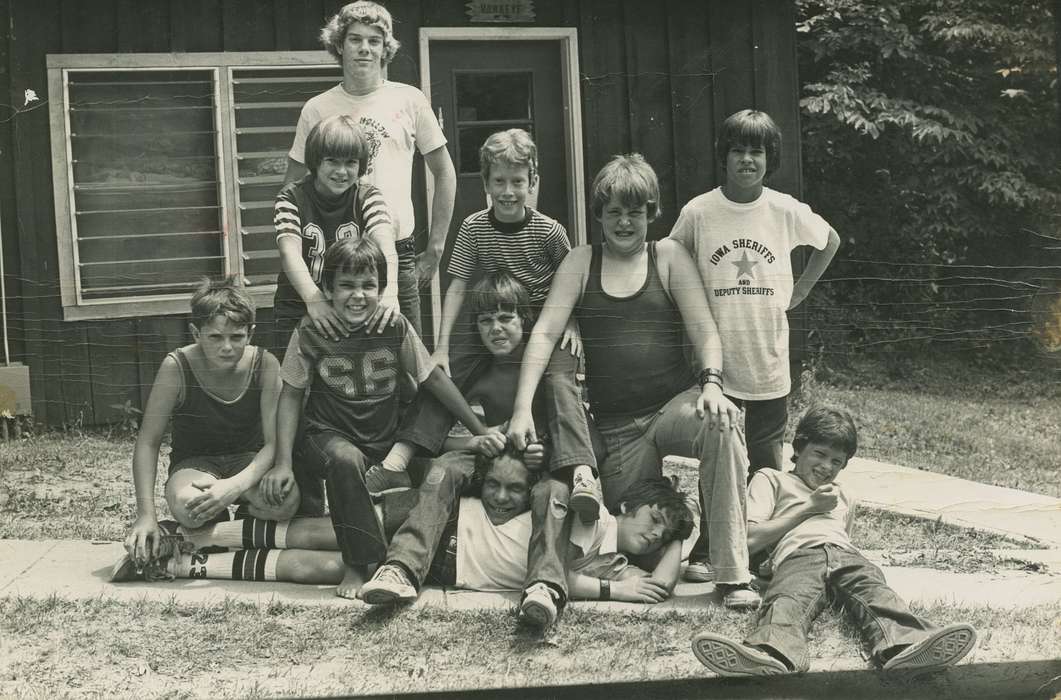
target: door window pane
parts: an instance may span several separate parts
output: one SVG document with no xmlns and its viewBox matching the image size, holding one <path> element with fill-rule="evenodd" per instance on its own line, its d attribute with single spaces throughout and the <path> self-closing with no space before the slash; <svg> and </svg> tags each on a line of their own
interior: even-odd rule
<svg viewBox="0 0 1061 700">
<path fill-rule="evenodd" d="M 457 138 L 458 169 L 461 174 L 474 174 L 480 172 L 479 150 L 486 138 L 494 132 L 510 128 L 522 128 L 534 135 L 532 73 L 528 71 L 454 71 Z"/>
</svg>

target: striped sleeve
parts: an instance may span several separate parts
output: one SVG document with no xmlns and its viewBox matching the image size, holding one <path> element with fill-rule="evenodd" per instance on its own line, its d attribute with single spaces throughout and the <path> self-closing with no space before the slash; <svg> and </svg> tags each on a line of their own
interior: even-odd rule
<svg viewBox="0 0 1061 700">
<path fill-rule="evenodd" d="M 292 196 L 292 190 L 286 188 L 277 195 L 274 206 L 274 224 L 277 242 L 283 236 L 293 236 L 301 240 L 301 222 L 299 208 Z"/>
<path fill-rule="evenodd" d="M 360 201 L 362 220 L 364 224 L 364 231 L 369 235 L 373 234 L 376 228 L 383 227 L 389 230 L 393 229 L 391 216 L 381 192 L 375 186 L 364 184 L 358 186 L 362 191 Z"/>
<path fill-rule="evenodd" d="M 457 234 L 452 251 L 448 267 L 448 271 L 452 276 L 467 280 L 475 274 L 478 264 L 478 247 L 473 222 L 476 215 L 471 215 L 462 222 Z"/>
<path fill-rule="evenodd" d="M 554 266 L 554 271 L 562 262 L 571 249 L 571 245 L 565 228 L 558 222 L 554 221 L 546 242 L 546 247 L 548 255 Z"/>
</svg>

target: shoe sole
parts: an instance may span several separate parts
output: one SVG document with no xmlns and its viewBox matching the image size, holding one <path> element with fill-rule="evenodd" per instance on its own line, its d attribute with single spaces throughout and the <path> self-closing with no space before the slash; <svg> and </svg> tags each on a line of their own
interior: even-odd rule
<svg viewBox="0 0 1061 700">
<path fill-rule="evenodd" d="M 370 605 L 391 605 L 412 602 L 416 600 L 417 596 L 415 595 L 410 596 L 397 593 L 389 589 L 369 587 L 371 583 L 366 583 L 358 593 L 358 598 Z"/>
<path fill-rule="evenodd" d="M 683 580 L 687 582 L 698 583 L 705 583 L 714 581 L 715 577 L 714 572 L 710 571 L 706 573 L 701 573 L 693 572 L 687 569 L 683 574 Z"/>
<path fill-rule="evenodd" d="M 551 626 L 556 620 L 555 614 L 546 606 L 540 603 L 533 601 L 527 601 L 521 606 L 520 611 L 521 615 L 525 621 L 540 629 L 544 630 Z"/>
<path fill-rule="evenodd" d="M 782 675 L 789 672 L 781 662 L 769 657 L 769 662 L 750 656 L 744 646 L 711 633 L 703 633 L 693 638 L 692 649 L 695 656 L 702 664 L 720 676 L 737 676 L 741 677 L 756 676 Z"/>
<path fill-rule="evenodd" d="M 143 578 L 136 571 L 136 567 L 135 563 L 127 553 L 116 563 L 112 569 L 109 581 L 115 583 L 128 582 Z"/>
<path fill-rule="evenodd" d="M 580 519 L 583 524 L 588 524 L 599 519 L 600 504 L 593 495 L 588 493 L 580 493 L 571 496 L 569 503 L 569 508 L 577 513 Z"/>
<path fill-rule="evenodd" d="M 928 672 L 954 665 L 971 651 L 976 641 L 976 632 L 971 626 L 962 624 L 945 627 L 939 630 L 922 642 L 902 651 L 884 665 L 883 671 L 917 671 Z"/>
<path fill-rule="evenodd" d="M 370 496 L 377 497 L 392 493 L 395 493 L 403 491 L 411 490 L 413 488 L 410 486 L 398 486 L 389 488 L 379 491 L 369 491 Z"/>
</svg>

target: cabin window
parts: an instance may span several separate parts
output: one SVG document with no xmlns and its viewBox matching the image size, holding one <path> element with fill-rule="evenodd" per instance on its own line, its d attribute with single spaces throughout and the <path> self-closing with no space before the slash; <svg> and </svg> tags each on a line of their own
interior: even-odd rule
<svg viewBox="0 0 1061 700">
<path fill-rule="evenodd" d="M 68 319 L 105 318 L 186 312 L 188 296 L 202 277 L 233 274 L 250 289 L 259 307 L 270 305 L 279 264 L 272 224 L 272 206 L 286 169 L 287 157 L 302 104 L 309 98 L 335 85 L 341 78 L 340 68 L 319 51 L 290 54 L 66 55 L 49 56 L 50 104 L 61 106 L 61 115 L 52 114 L 53 169 L 64 315 Z"/>
</svg>

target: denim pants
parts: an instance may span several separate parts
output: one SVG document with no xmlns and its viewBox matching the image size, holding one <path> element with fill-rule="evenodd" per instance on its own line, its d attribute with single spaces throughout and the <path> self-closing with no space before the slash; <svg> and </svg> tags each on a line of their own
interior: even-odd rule
<svg viewBox="0 0 1061 700">
<path fill-rule="evenodd" d="M 558 345 L 553 350 L 538 391 L 543 392 L 548 426 L 535 426 L 539 432 L 548 434 L 551 441 L 549 468 L 551 472 L 579 465 L 597 466 L 589 425 L 576 376 L 578 361 L 567 349 L 561 350 Z M 420 392 L 404 418 L 397 439 L 413 443 L 433 455 L 439 453 L 456 418 L 429 392 Z M 470 391 L 475 382 L 490 366 L 492 356 L 482 343 L 478 333 L 459 333 L 455 327 L 450 356 L 450 371 L 453 382 L 464 394 Z M 470 314 L 463 309 L 456 324 L 471 329 Z"/>
<path fill-rule="evenodd" d="M 382 525 L 375 511 L 372 499 L 364 480 L 364 473 L 370 465 L 381 460 L 383 450 L 357 446 L 344 436 L 333 431 L 315 431 L 307 433 L 302 442 L 299 459 L 296 465 L 296 479 L 300 485 L 315 481 L 319 492 L 319 480 L 324 478 L 330 514 L 338 546 L 345 564 L 352 566 L 361 566 L 382 561 L 386 552 L 386 539 Z"/>
<path fill-rule="evenodd" d="M 430 579 L 429 573 L 439 569 L 437 558 L 445 555 L 440 546 L 443 535 L 456 521 L 459 499 L 474 471 L 475 456 L 469 452 L 449 452 L 431 461 L 408 516 L 391 539 L 385 558 L 387 563 L 399 564 L 410 573 L 418 588 Z M 526 585 L 539 581 L 546 582 L 561 592 L 566 600 L 567 591 L 564 558 L 571 525 L 567 516 L 567 502 L 570 491 L 566 485 L 554 479 L 543 479 L 533 487 L 531 495 L 532 530 L 528 550 L 528 566 Z M 386 494 L 384 502 L 384 513 L 396 512 L 394 501 L 405 494 Z M 385 519 L 392 520 L 394 515 L 386 515 Z M 441 576 L 441 580 L 448 580 L 450 576 Z"/>
<path fill-rule="evenodd" d="M 765 594 L 755 629 L 745 638 L 745 645 L 767 646 L 782 655 L 796 671 L 802 672 L 808 669 L 807 635 L 814 620 L 830 601 L 838 605 L 858 628 L 874 659 L 881 662 L 882 653 L 895 646 L 913 644 L 925 639 L 936 626 L 912 613 L 906 603 L 886 584 L 882 571 L 857 552 L 827 544 L 822 546 L 798 549 L 781 562 Z"/>
<path fill-rule="evenodd" d="M 747 460 L 741 432 L 738 427 L 730 430 L 709 429 L 706 415 L 702 418 L 696 415 L 696 402 L 701 392 L 694 387 L 677 395 L 656 412 L 634 417 L 598 417 L 597 424 L 608 452 L 600 470 L 605 505 L 614 512 L 627 488 L 646 477 L 660 477 L 663 456 L 675 455 L 699 459 L 699 491 L 704 508 L 702 529 L 709 541 L 709 553 L 718 583 L 748 583 L 751 579 L 748 564 L 746 509 Z"/>
<path fill-rule="evenodd" d="M 415 241 L 414 235 L 396 241 L 396 247 L 398 258 L 398 300 L 401 313 L 413 326 L 418 336 L 422 337 L 420 298 L 419 293 L 419 282 L 416 272 Z M 388 281 L 389 285 L 395 281 Z"/>
</svg>

